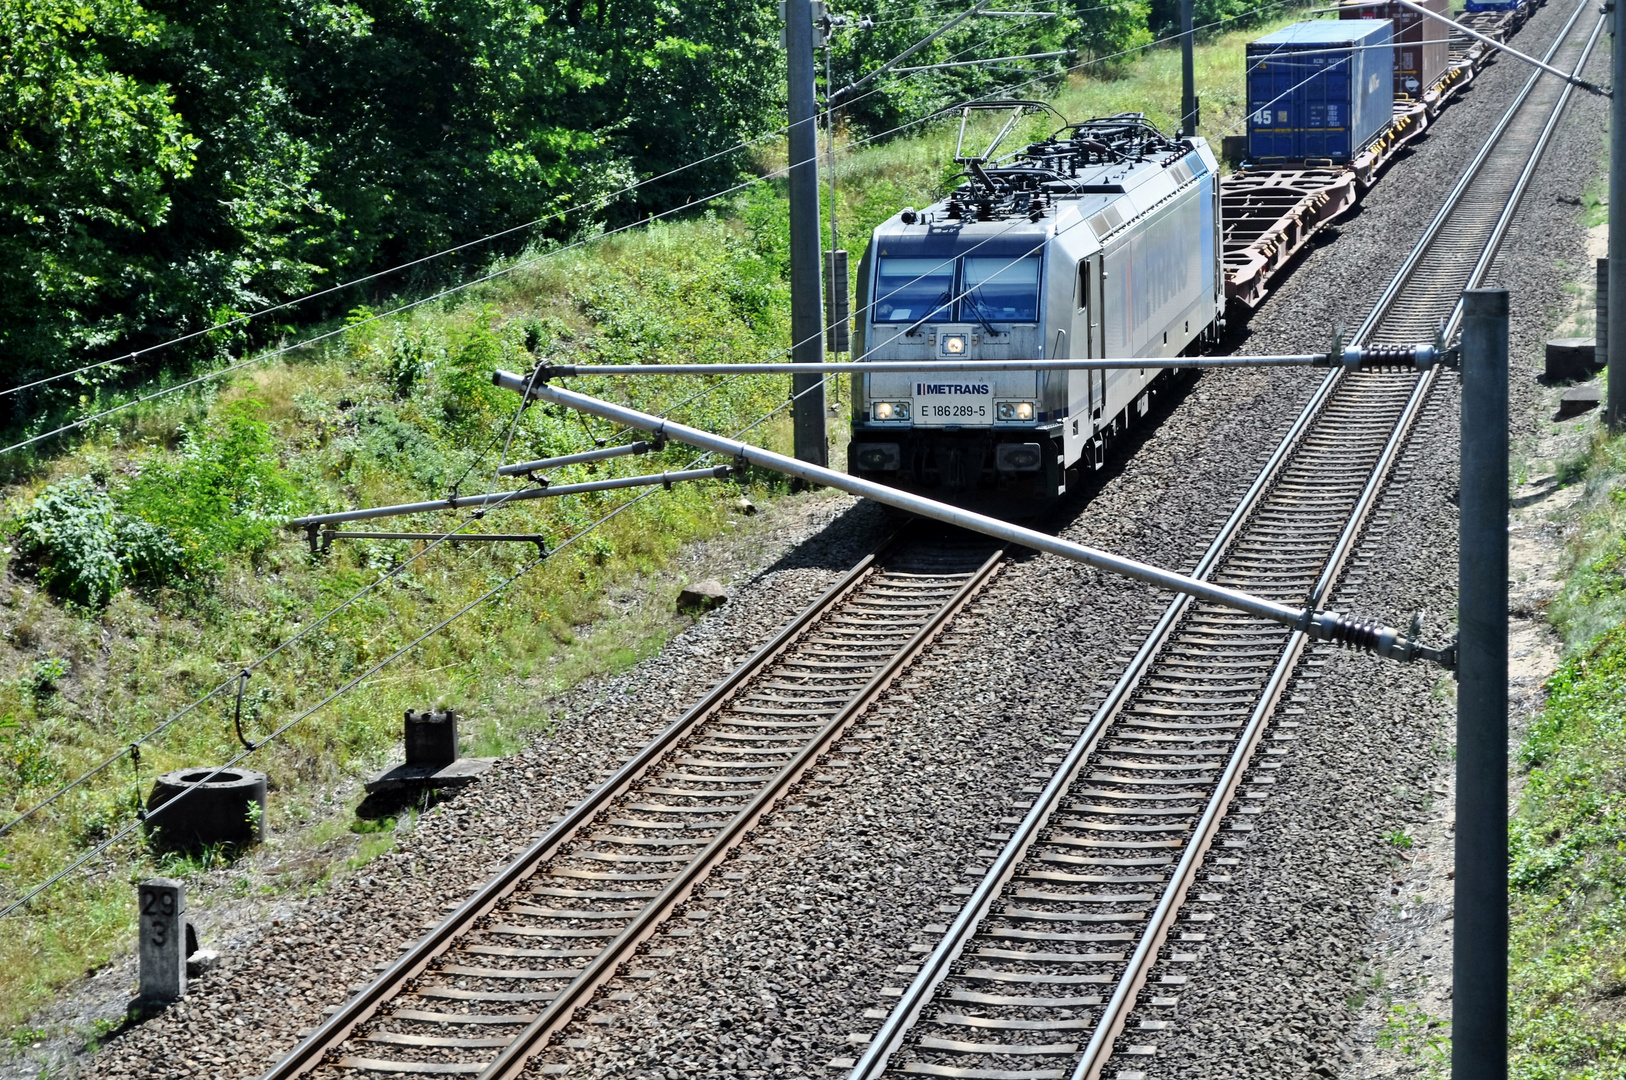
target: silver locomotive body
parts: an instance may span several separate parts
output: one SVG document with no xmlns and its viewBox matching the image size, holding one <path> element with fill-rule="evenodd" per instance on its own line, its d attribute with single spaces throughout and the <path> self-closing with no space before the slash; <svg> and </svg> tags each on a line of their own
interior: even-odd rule
<svg viewBox="0 0 1626 1080">
<path fill-rule="evenodd" d="M 1053 138 L 991 165 L 970 158 L 973 180 L 924 212 L 904 211 L 877 227 L 858 274 L 860 311 L 853 353 L 857 361 L 1171 357 L 1218 331 L 1224 303 L 1217 164 L 1204 140 L 1170 141 L 1136 114 L 1071 125 Z M 854 376 L 850 472 L 957 503 L 1054 498 L 1082 469 L 1100 467 L 1107 443 L 1148 407 L 1148 399 L 1163 370 L 1150 362 L 1146 368 L 1113 371 L 993 372 L 947 376 L 876 373 Z"/>
</svg>

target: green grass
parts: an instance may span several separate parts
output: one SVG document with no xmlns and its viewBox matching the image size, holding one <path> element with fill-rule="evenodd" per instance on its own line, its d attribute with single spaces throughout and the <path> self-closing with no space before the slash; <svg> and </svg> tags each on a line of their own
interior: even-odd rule
<svg viewBox="0 0 1626 1080">
<path fill-rule="evenodd" d="M 0 811 L 9 817 L 129 742 L 420 551 L 417 542 L 341 542 L 320 559 L 275 521 L 286 514 L 402 502 L 484 490 L 517 401 L 488 382 L 493 367 L 524 371 L 539 354 L 564 362 L 773 359 L 788 342 L 784 191 L 764 183 L 713 214 L 617 236 L 545 259 L 532 252 L 515 271 L 458 298 L 361 326 L 327 347 L 290 354 L 199 396 L 173 396 L 100 422 L 72 449 L 35 458 L 4 493 L 0 589 Z M 461 618 L 249 759 L 273 778 L 268 822 L 286 841 L 263 861 L 264 889 L 305 891 L 390 849 L 395 822 L 358 823 L 329 796 L 335 784 L 374 766 L 397 745 L 403 710 L 450 703 L 469 718 L 464 753 L 496 757 L 552 730 L 549 697 L 593 674 L 623 670 L 656 651 L 688 621 L 672 612 L 679 581 L 671 559 L 687 543 L 733 528 L 734 487 L 686 486 L 646 499 Z M 254 673 L 244 690 L 243 726 L 258 739 L 516 571 L 533 556 L 527 545 L 443 546 L 398 574 Z M 0 935 L 0 1020 L 24 1039 L 24 1019 L 50 994 L 129 947 L 135 880 L 157 871 L 197 879 L 233 854 L 161 859 L 127 842 L 41 898 Z M 230 696 L 221 695 L 46 814 L 0 840 L 0 895 L 14 896 L 130 822 L 157 771 L 222 761 L 237 751 Z M 953 127 L 943 124 L 913 137 L 841 154 L 836 207 L 849 248 L 859 252 L 869 228 L 907 203 L 923 204 L 943 192 Z M 784 403 L 783 378 L 580 380 L 572 385 L 729 433 Z M 1178 52 L 1159 48 L 1100 77 L 1075 77 L 1055 99 L 1070 119 L 1135 109 L 1168 126 L 1179 98 Z M 1205 132 L 1215 136 L 1242 125 L 1242 45 L 1260 29 L 1223 35 L 1197 48 Z M 476 529 L 544 533 L 557 545 L 635 495 L 613 493 L 516 504 L 491 514 Z M 514 432 L 510 460 L 581 450 L 614 429 L 538 406 L 525 411 Z M 683 466 L 692 455 L 674 446 L 652 459 L 556 474 L 556 481 Z M 77 484 L 76 502 L 30 539 L 24 525 L 44 491 Z M 750 437 L 782 450 L 790 439 L 784 412 Z M 218 452 L 233 415 L 251 420 L 234 457 Z M 57 560 L 87 535 L 100 545 L 94 565 Z M 438 515 L 377 523 L 426 532 L 455 520 Z M 783 488 L 758 476 L 750 496 L 772 500 Z M 263 887 L 236 878 L 239 896 Z"/>
<path fill-rule="evenodd" d="M 782 273 L 738 223 L 702 219 L 610 241 L 513 276 L 474 302 L 360 328 L 327 353 L 264 368 L 210 397 L 133 411 L 6 494 L 15 521 L 51 483 L 75 477 L 117 493 L 181 468 L 191 444 L 208 442 L 237 404 L 253 399 L 271 434 L 275 466 L 313 510 L 408 501 L 439 495 L 472 464 L 463 492 L 487 489 L 495 456 L 476 453 L 511 421 L 518 398 L 489 386 L 492 367 L 528 368 L 527 337 L 559 359 L 763 359 L 775 354 L 785 334 Z M 225 548 L 206 586 L 120 587 L 104 606 L 67 603 L 50 593 L 10 551 L 0 609 L 0 797 L 8 817 L 123 746 L 423 547 L 415 542 L 339 542 L 325 558 L 311 559 L 301 538 L 277 529 L 272 543 L 251 555 Z M 541 702 L 592 673 L 620 670 L 654 651 L 685 622 L 671 611 L 680 581 L 663 570 L 686 542 L 727 528 L 736 487 L 686 486 L 648 499 L 555 557 L 250 759 L 272 776 L 271 824 L 298 833 L 332 812 L 314 794 L 393 749 L 404 709 L 451 702 L 470 718 L 466 753 L 498 756 L 551 723 Z M 485 544 L 433 551 L 253 675 L 244 693 L 244 728 L 257 739 L 535 558 L 530 546 Z M 127 761 L 4 841 L 2 880 L 14 895 L 125 824 L 157 771 L 224 759 L 237 750 L 229 696 L 222 696 L 143 749 L 139 772 Z M 124 946 L 131 923 L 131 878 L 151 861 L 128 843 L 97 876 L 61 885 L 0 937 L 6 1018 L 13 1023 L 51 987 L 63 984 Z M 558 544 L 637 494 L 621 492 L 515 504 L 492 515 L 477 528 L 543 533 Z M 733 431 L 784 402 L 782 379 L 713 380 L 713 392 L 680 412 L 703 427 Z M 578 419 L 537 407 L 525 412 L 509 454 L 525 458 L 581 449 L 592 442 Z M 709 385 L 677 378 L 625 386 L 608 379 L 580 383 L 660 412 Z M 679 467 L 693 455 L 675 446 L 634 466 L 637 471 Z M 388 835 L 365 838 L 355 858 L 366 860 L 389 843 Z M 786 425 L 772 422 L 755 434 L 783 449 Z M 455 520 L 439 515 L 400 523 L 418 529 Z M 606 597 L 629 588 L 634 602 L 607 605 Z M 579 466 L 563 480 L 611 474 Z M 206 867 L 174 865 L 185 876 Z"/>
<path fill-rule="evenodd" d="M 1585 487 L 1569 542 L 1572 568 L 1549 616 L 1567 644 L 1569 656 L 1547 684 L 1548 698 L 1520 747 L 1517 764 L 1527 775 L 1511 825 L 1511 1075 L 1522 1080 L 1597 1080 L 1626 1076 L 1626 790 L 1621 763 L 1626 760 L 1626 583 L 1621 558 L 1626 547 L 1626 440 L 1598 437 L 1584 455 L 1566 464 L 1561 474 Z"/>
</svg>

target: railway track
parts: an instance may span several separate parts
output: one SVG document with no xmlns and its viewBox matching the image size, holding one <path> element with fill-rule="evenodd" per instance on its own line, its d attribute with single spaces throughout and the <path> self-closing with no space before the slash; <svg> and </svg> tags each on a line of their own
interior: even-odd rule
<svg viewBox="0 0 1626 1080">
<path fill-rule="evenodd" d="M 510 1077 L 640 952 L 651 935 L 717 870 L 758 821 L 826 754 L 851 723 L 996 573 L 1004 552 L 989 541 L 915 522 L 867 557 L 755 655 L 375 980 L 349 999 L 266 1075 L 269 1080 L 310 1074 Z"/>
<path fill-rule="evenodd" d="M 1224 897 L 1232 866 L 1292 744 L 1299 721 L 1276 711 L 1308 643 L 1305 635 L 1221 608 L 1180 598 L 1170 605 L 1126 669 L 1022 818 L 1005 818 L 991 865 L 924 959 L 909 986 L 885 991 L 897 1002 L 870 1015 L 883 1021 L 859 1059 L 833 1062 L 851 1068 L 851 1080 L 903 1074 L 1007 1080 L 1143 1079 L 1156 1060 L 1159 1033 L 1175 1027 L 1179 996 L 1213 919 L 1202 907 Z M 1318 606 L 1337 582 L 1438 372 L 1335 372 L 1322 384 L 1197 566 L 1197 576 L 1280 601 Z M 1553 76 L 1531 77 L 1354 337 L 1359 345 L 1409 344 L 1455 330 L 1460 292 L 1480 285 L 1572 91 Z M 1576 8 L 1544 59 L 1579 73 L 1596 45 L 1604 21 L 1584 20 L 1585 3 Z"/>
</svg>

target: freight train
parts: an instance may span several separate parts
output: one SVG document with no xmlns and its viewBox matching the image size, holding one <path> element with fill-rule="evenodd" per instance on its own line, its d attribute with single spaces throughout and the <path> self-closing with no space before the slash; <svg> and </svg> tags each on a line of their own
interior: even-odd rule
<svg viewBox="0 0 1626 1080">
<path fill-rule="evenodd" d="M 955 161 L 966 169 L 953 193 L 923 210 L 907 207 L 874 230 L 858 271 L 853 360 L 890 361 L 1145 358 L 1144 368 L 1083 371 L 854 374 L 848 468 L 853 474 L 962 505 L 999 509 L 1055 499 L 1104 462 L 1112 442 L 1150 408 L 1152 398 L 1176 373 L 1156 361 L 1205 349 L 1224 333 L 1228 308 L 1239 315 L 1263 300 L 1269 282 L 1318 229 L 1349 210 L 1405 142 L 1419 133 L 1445 100 L 1469 81 L 1488 53 L 1471 45 L 1453 56 L 1422 17 L 1391 2 L 1346 2 L 1342 20 L 1296 24 L 1250 45 L 1248 161 L 1226 177 L 1206 140 L 1167 136 L 1140 114 L 1122 114 L 1062 126 L 1051 137 L 996 158 L 999 138 L 978 156 L 962 156 L 967 120 L 976 109 L 1012 109 L 1002 135 L 1037 102 L 988 102 L 966 107 Z"/>
</svg>

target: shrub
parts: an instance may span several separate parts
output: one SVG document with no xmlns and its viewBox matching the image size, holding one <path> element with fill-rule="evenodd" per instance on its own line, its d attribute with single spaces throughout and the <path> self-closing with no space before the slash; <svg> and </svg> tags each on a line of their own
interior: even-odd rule
<svg viewBox="0 0 1626 1080">
<path fill-rule="evenodd" d="M 229 404 L 215 421 L 220 431 L 212 436 L 197 428 L 190 430 L 180 453 L 175 459 L 150 462 L 139 477 L 120 494 L 121 508 L 133 517 L 168 534 L 167 541 L 147 529 L 132 527 L 128 534 L 146 570 L 170 576 L 179 570 L 192 579 L 215 572 L 227 553 L 260 554 L 272 545 L 278 528 L 294 514 L 300 501 L 297 490 L 279 467 L 269 426 L 256 415 L 264 405 L 250 399 Z"/>
<path fill-rule="evenodd" d="M 16 525 L 17 550 L 24 563 L 33 566 L 41 583 L 55 596 L 89 608 L 103 607 L 120 588 L 124 569 L 118 542 L 118 513 L 110 496 L 82 476 L 53 485 L 40 494 Z"/>
<path fill-rule="evenodd" d="M 172 460 L 149 461 L 139 478 L 120 490 L 105 491 L 83 476 L 48 487 L 14 525 L 20 556 L 52 594 L 87 608 L 103 608 L 128 579 L 150 587 L 199 585 L 211 578 L 228 554 L 258 555 L 273 543 L 277 529 L 291 516 L 300 501 L 297 490 L 277 465 L 269 427 L 255 415 L 262 406 L 250 400 L 230 404 L 215 422 L 219 433 L 210 436 L 201 429 L 189 430 L 181 453 Z"/>
</svg>

